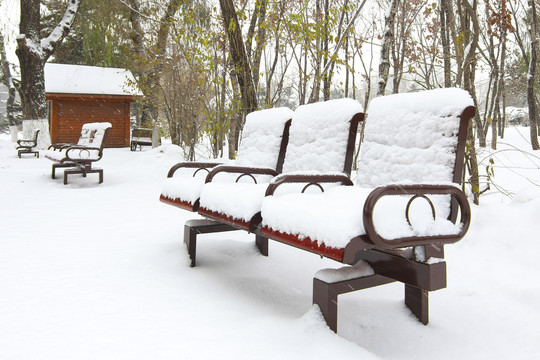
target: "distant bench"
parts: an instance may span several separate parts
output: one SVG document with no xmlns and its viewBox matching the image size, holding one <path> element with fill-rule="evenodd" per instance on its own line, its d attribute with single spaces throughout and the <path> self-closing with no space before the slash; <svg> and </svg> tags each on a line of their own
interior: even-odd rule
<svg viewBox="0 0 540 360">
<path fill-rule="evenodd" d="M 98 173 L 99 177 L 99 183 L 103 183 L 103 169 L 97 168 L 92 168 L 92 163 L 98 161 L 102 158 L 104 142 L 108 131 L 112 126 L 109 122 L 104 122 L 100 123 L 89 123 L 82 125 L 81 134 L 77 144 L 60 143 L 51 145 L 45 152 L 45 157 L 54 162 L 52 166 L 51 178 L 55 180 L 55 173 L 57 168 L 72 168 L 64 170 L 64 185 L 67 185 L 68 175 L 73 174 L 81 174 L 84 178 L 89 173 Z"/>
<path fill-rule="evenodd" d="M 34 133 L 33 139 L 23 139 L 17 140 L 17 145 L 16 149 L 18 153 L 18 157 L 21 158 L 21 154 L 32 154 L 37 157 L 39 158 L 39 151 L 33 149 L 37 146 L 38 139 L 38 135 L 40 131 L 38 128 Z"/>
<path fill-rule="evenodd" d="M 131 151 L 135 151 L 139 146 L 139 150 L 142 150 L 142 146 L 152 146 L 153 140 L 153 136 L 154 130 L 146 128 L 132 128 L 130 147 Z M 161 140 L 159 137 L 159 145 L 161 145 Z"/>
</svg>

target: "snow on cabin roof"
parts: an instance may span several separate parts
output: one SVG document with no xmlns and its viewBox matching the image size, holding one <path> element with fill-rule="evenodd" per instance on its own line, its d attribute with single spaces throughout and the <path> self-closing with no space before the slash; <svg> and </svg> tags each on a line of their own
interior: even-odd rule
<svg viewBox="0 0 540 360">
<path fill-rule="evenodd" d="M 106 95 L 131 95 L 133 96 L 142 95 L 141 91 L 134 86 L 135 82 L 133 75 L 129 70 L 117 68 L 108 68 L 91 66 L 73 65 L 50 63 L 46 63 L 44 68 L 45 74 L 45 88 L 47 93 L 93 94 Z"/>
</svg>

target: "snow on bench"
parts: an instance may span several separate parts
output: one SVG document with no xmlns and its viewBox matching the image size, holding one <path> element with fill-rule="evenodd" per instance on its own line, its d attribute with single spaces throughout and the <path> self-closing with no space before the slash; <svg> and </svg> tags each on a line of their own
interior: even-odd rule
<svg viewBox="0 0 540 360">
<path fill-rule="evenodd" d="M 85 178 L 88 173 L 99 173 L 99 184 L 103 181 L 103 169 L 92 169 L 92 163 L 98 161 L 102 158 L 104 141 L 108 131 L 113 126 L 108 122 L 97 122 L 95 123 L 89 123 L 82 125 L 81 134 L 77 144 L 60 143 L 51 145 L 44 153 L 45 157 L 54 162 L 51 177 L 55 180 L 55 172 L 57 167 L 69 167 L 74 169 L 66 169 L 64 172 L 64 184 L 67 184 L 67 179 L 69 174 L 82 174 Z"/>
<path fill-rule="evenodd" d="M 285 148 L 288 138 L 288 131 L 293 111 L 284 107 L 256 111 L 247 115 L 234 166 L 241 167 L 268 168 L 277 173 L 281 172 Z M 198 211 L 200 193 L 210 169 L 221 164 L 212 162 L 183 162 L 175 165 L 169 170 L 168 177 L 164 183 L 160 197 L 161 202 L 191 211 Z M 221 179 L 225 178 L 221 175 Z"/>
</svg>

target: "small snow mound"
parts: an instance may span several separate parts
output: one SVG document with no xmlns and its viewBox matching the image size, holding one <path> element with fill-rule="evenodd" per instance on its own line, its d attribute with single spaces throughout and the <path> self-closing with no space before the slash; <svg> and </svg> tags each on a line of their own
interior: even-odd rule
<svg viewBox="0 0 540 360">
<path fill-rule="evenodd" d="M 513 203 L 521 204 L 529 202 L 536 199 L 540 198 L 540 187 L 531 184 L 524 187 L 517 191 L 513 199 Z"/>
<path fill-rule="evenodd" d="M 353 279 L 363 277 L 374 275 L 374 271 L 368 263 L 362 260 L 361 259 L 358 263 L 353 266 L 348 266 L 337 269 L 324 269 L 320 270 L 315 274 L 315 278 L 316 278 L 327 283 L 334 283 Z"/>
<path fill-rule="evenodd" d="M 313 333 L 318 332 L 324 329 L 329 329 L 327 324 L 325 321 L 321 311 L 318 305 L 313 305 L 308 312 L 304 314 L 301 318 L 302 328 L 308 333 Z"/>
<path fill-rule="evenodd" d="M 151 150 L 147 151 L 148 156 L 149 155 L 161 157 L 168 157 L 178 159 L 183 159 L 184 154 L 183 150 L 180 146 L 172 144 L 166 144 L 157 147 Z"/>
</svg>

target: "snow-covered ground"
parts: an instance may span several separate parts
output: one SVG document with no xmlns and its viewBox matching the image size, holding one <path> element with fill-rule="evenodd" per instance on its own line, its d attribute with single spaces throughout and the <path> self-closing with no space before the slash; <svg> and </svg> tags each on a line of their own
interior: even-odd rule
<svg viewBox="0 0 540 360">
<path fill-rule="evenodd" d="M 170 146 L 130 153 L 129 149 L 106 149 L 104 158 L 95 165 L 104 168 L 104 184 L 97 184 L 97 175 L 71 176 L 67 185 L 50 177 L 51 161 L 28 156 L 19 160 L 8 135 L 0 135 L 0 359 L 231 359 L 530 359 L 540 359 L 540 244 L 540 152 L 527 156 L 513 147 L 531 152 L 526 142 L 528 128 L 509 129 L 494 155 L 496 184 L 513 195 L 512 199 L 494 188 L 481 198 L 481 206 L 473 206 L 473 221 L 467 236 L 461 242 L 446 247 L 448 288 L 430 293 L 430 324 L 423 327 L 403 304 L 403 285 L 394 284 L 344 295 L 339 297 L 338 335 L 329 330 L 311 301 L 312 276 L 317 270 L 341 264 L 270 241 L 270 257 L 263 257 L 255 250 L 253 235 L 239 232 L 199 236 L 197 268 L 190 268 L 182 240 L 184 221 L 198 216 L 157 201 L 168 168 L 180 160 L 179 152 Z"/>
</svg>

